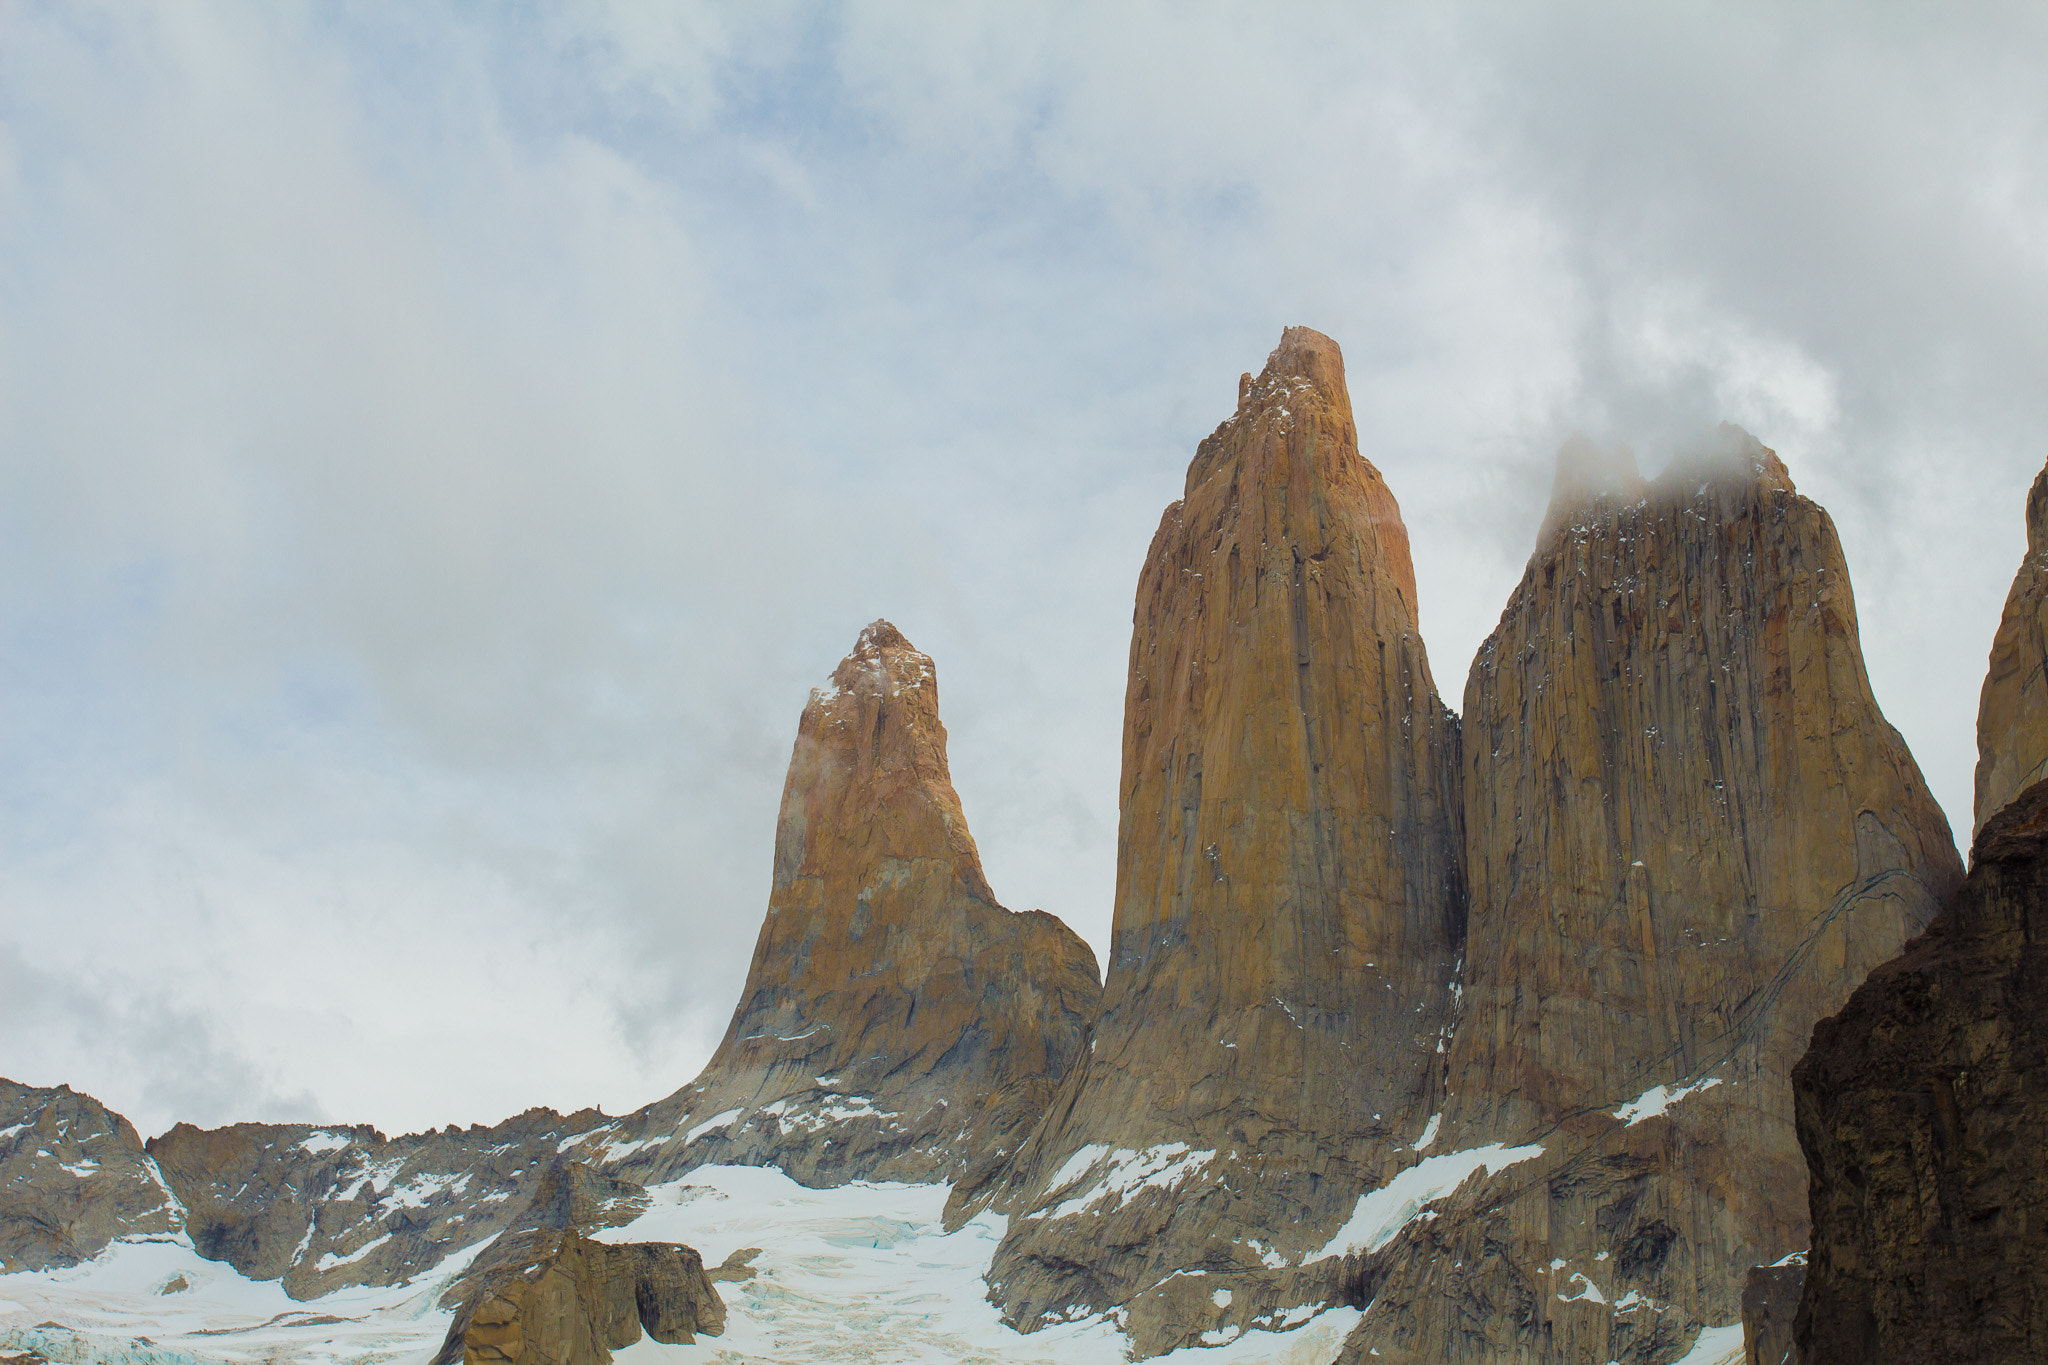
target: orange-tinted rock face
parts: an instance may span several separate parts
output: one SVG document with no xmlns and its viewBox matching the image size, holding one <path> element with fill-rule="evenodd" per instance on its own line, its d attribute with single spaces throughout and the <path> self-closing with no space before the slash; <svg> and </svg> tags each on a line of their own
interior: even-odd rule
<svg viewBox="0 0 2048 1365">
<path fill-rule="evenodd" d="M 1814 1026 L 1927 921 L 1961 876 L 1945 820 L 1867 686 L 1846 569 L 1828 516 L 1795 491 L 1780 461 L 1744 433 L 1723 427 L 1717 448 L 1647 484 L 1612 464 L 1588 482 L 1582 457 L 1566 468 L 1541 544 L 1469 677 L 1463 722 L 1470 917 L 1461 1019 L 1451 1046 L 1446 1112 L 1430 1156 L 1501 1143 L 1544 1150 L 1467 1189 L 1395 1240 L 1363 1271 L 1375 1303 L 1345 1359 L 1668 1361 L 1704 1327 L 1736 1323 L 1747 1271 L 1806 1246 L 1806 1173 L 1795 1139 L 1789 1073 Z"/>
<path fill-rule="evenodd" d="M 1980 701 L 1973 831 L 1981 830 L 1990 817 L 2027 787 L 2048 776 L 2048 468 L 2032 485 L 2026 504 L 2028 550 L 2009 591 L 1994 642 Z"/>
<path fill-rule="evenodd" d="M 713 1061 L 693 1085 L 624 1124 L 618 1135 L 650 1144 L 621 1169 L 648 1180 L 708 1161 L 773 1162 L 797 1179 L 823 1183 L 855 1178 L 948 1179 L 1016 1144 L 1084 1047 L 1101 998 L 1095 960 L 1087 945 L 1050 914 L 1004 910 L 991 893 L 950 779 L 932 662 L 886 622 L 877 621 L 804 710 L 782 802 L 770 903 L 740 1005 Z"/>
<path fill-rule="evenodd" d="M 1457 864 L 1457 723 L 1436 697 L 1419 634 L 1408 542 L 1392 492 L 1358 452 L 1338 346 L 1317 332 L 1290 328 L 1259 378 L 1244 377 L 1237 412 L 1198 447 L 1181 501 L 1167 508 L 1139 579 L 1127 691 L 1114 945 L 1093 1058 L 996 1197 L 1014 1216 L 990 1282 L 1013 1319 L 1030 1326 L 1051 1313 L 1125 1303 L 1180 1269 L 1255 1273 L 1326 1237 L 1396 1144 L 1413 1141 L 1433 1103 L 1463 914 Z M 1194 1319 L 1167 1312 L 1143 1346 L 1158 1349 L 1218 1327 L 1213 1307 Z M 1241 1285 L 1229 1295 L 1248 1312 L 1260 1297 Z M 1158 1314 L 1133 1306 L 1134 1332 Z"/>
<path fill-rule="evenodd" d="M 1929 919 L 1961 874 L 1948 829 L 1903 741 L 1881 715 L 1866 680 L 1847 569 L 1827 514 L 1797 493 L 1777 457 L 1734 428 L 1721 429 L 1721 448 L 1658 479 L 1564 507 L 1474 666 L 1465 699 L 1467 827 L 1473 914 L 1463 1022 L 1451 1051 L 1452 1101 L 1444 1130 L 1510 1137 L 1588 1108 L 1613 1108 L 1654 1084 L 1710 1077 L 1770 1089 L 1772 1111 L 1789 1123 L 1788 1073 L 1815 1023 Z"/>
</svg>

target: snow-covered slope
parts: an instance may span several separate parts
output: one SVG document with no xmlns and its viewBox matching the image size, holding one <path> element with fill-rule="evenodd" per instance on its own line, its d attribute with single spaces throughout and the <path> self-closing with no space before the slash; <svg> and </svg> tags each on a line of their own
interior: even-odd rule
<svg viewBox="0 0 2048 1365">
<path fill-rule="evenodd" d="M 948 1235 L 941 1223 L 948 1185 L 853 1184 L 825 1191 L 801 1186 L 772 1168 L 718 1166 L 652 1189 L 652 1206 L 634 1223 L 598 1233 L 601 1241 L 683 1241 L 716 1265 L 734 1251 L 760 1247 L 752 1279 L 718 1286 L 730 1309 L 727 1332 L 689 1346 L 663 1346 L 648 1339 L 615 1354 L 622 1365 L 708 1365 L 712 1362 L 986 1362 L 990 1365 L 1120 1365 L 1130 1344 L 1113 1322 L 1098 1318 L 1053 1326 L 1026 1337 L 1002 1325 L 981 1278 L 1004 1227 L 1000 1216 L 984 1214 Z M 443 1340 L 451 1315 L 435 1306 L 442 1287 L 471 1259 L 468 1252 L 399 1287 L 346 1289 L 305 1303 L 289 1299 L 276 1281 L 255 1281 L 197 1255 L 182 1238 L 116 1243 L 91 1262 L 65 1269 L 0 1276 L 0 1349 L 34 1348 L 51 1361 L 186 1365 L 216 1362 L 303 1362 L 308 1365 L 424 1364 Z M 1175 1352 L 1168 1365 L 1326 1365 L 1360 1315 L 1338 1308 L 1284 1333 L 1253 1332 L 1212 1349 Z"/>
</svg>

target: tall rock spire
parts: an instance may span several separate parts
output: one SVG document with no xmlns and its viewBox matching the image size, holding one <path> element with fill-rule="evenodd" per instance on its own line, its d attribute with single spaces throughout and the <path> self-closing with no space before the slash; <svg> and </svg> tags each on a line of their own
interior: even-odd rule
<svg viewBox="0 0 2048 1365">
<path fill-rule="evenodd" d="M 1378 471 L 1359 455 L 1339 347 L 1319 332 L 1289 327 L 1258 378 L 1243 377 L 1237 412 L 1197 447 L 1182 500 L 1168 506 L 1139 576 L 1127 688 L 1114 940 L 1094 1054 L 995 1196 L 1015 1216 L 990 1273 L 992 1291 L 1020 1325 L 1123 1304 L 1141 1350 L 1161 1350 L 1255 1318 L 1288 1291 L 1250 1283 L 1327 1237 L 1399 1145 L 1413 1142 L 1434 1102 L 1464 913 L 1458 871 L 1457 722 L 1438 700 L 1417 628 L 1414 572 L 1397 503 Z M 1199 1296 L 1156 1286 L 1195 1267 L 1237 1280 L 1204 1279 Z"/>
<path fill-rule="evenodd" d="M 650 1182 L 707 1161 L 773 1163 L 797 1179 L 822 1185 L 850 1179 L 946 1180 L 1014 1148 L 1086 1045 L 1101 995 L 1095 960 L 1087 945 L 1051 914 L 1006 911 L 991 893 L 949 773 L 933 663 L 887 621 L 875 621 L 803 711 L 782 801 L 770 899 L 740 1003 L 713 1059 L 694 1084 L 627 1121 L 619 1136 L 646 1144 L 620 1168 Z"/>
<path fill-rule="evenodd" d="M 1797 493 L 1781 461 L 1746 433 L 1725 425 L 1706 447 L 1645 486 L 1615 454 L 1596 485 L 1563 476 L 1540 543 L 1468 679 L 1463 720 L 1470 917 L 1461 1016 L 1450 1051 L 1446 1111 L 1432 1156 L 1507 1148 L 1525 1158 L 1471 1183 L 1389 1244 L 1367 1269 L 1376 1299 L 1345 1360 L 1669 1360 L 1702 1330 L 1738 1320 L 1745 1272 L 1806 1246 L 1806 1172 L 1796 1144 L 1789 1073 L 1816 1023 L 1929 920 L 1962 871 L 1943 815 L 1868 687 L 1846 565 L 1827 513 Z"/>
<path fill-rule="evenodd" d="M 2030 785 L 2048 776 L 2048 467 L 2034 481 L 2026 502 L 2027 552 L 2013 580 L 1992 646 L 1989 668 L 1981 692 L 1977 732 L 1979 755 L 1975 779 L 1973 837 L 1997 811 Z"/>
</svg>

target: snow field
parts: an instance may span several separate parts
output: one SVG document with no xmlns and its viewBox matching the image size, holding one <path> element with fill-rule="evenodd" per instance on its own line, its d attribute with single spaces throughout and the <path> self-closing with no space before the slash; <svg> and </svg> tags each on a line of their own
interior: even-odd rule
<svg viewBox="0 0 2048 1365">
<path fill-rule="evenodd" d="M 607 1242 L 679 1241 L 697 1248 L 712 1267 L 737 1250 L 758 1247 L 752 1280 L 717 1285 L 729 1309 L 726 1333 L 688 1346 L 666 1346 L 645 1338 L 614 1356 L 623 1365 L 794 1365 L 966 1362 L 970 1365 L 1123 1365 L 1129 1342 L 1113 1323 L 1097 1317 L 1021 1335 L 1001 1323 L 982 1279 L 1007 1220 L 985 1213 L 949 1235 L 940 1221 L 949 1186 L 859 1184 L 828 1190 L 805 1188 L 770 1167 L 707 1167 L 649 1191 L 654 1205 L 631 1224 L 596 1234 Z M 404 1287 L 346 1289 L 306 1303 L 289 1299 L 276 1281 L 250 1281 L 224 1263 L 203 1260 L 182 1238 L 117 1243 L 91 1263 L 62 1270 L 0 1276 L 0 1349 L 38 1348 L 52 1361 L 136 1365 L 424 1365 L 444 1338 L 451 1315 L 435 1306 L 441 1290 L 481 1248 L 471 1248 Z M 1347 1307 L 1323 1313 L 1285 1332 L 1249 1332 L 1215 1349 L 1190 1348 L 1158 1358 L 1165 1365 L 1328 1365 L 1361 1314 Z"/>
</svg>

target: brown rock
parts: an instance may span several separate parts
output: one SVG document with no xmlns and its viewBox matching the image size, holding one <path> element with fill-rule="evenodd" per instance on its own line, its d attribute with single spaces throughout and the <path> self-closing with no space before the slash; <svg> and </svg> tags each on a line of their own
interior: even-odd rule
<svg viewBox="0 0 2048 1365">
<path fill-rule="evenodd" d="M 1785 1078 L 1816 1021 L 1927 922 L 1961 874 L 1948 829 L 1903 741 L 1881 715 L 1866 680 L 1847 568 L 1826 512 L 1797 494 L 1777 457 L 1736 428 L 1722 427 L 1718 450 L 1670 470 L 1657 483 L 1553 507 L 1551 530 L 1475 662 L 1465 697 L 1466 823 L 1472 908 L 1463 1018 L 1451 1051 L 1446 1143 L 1532 1135 L 1582 1110 L 1612 1110 L 1655 1086 L 1714 1077 L 1771 1092 L 1758 1113 L 1776 1139 L 1755 1149 L 1795 1161 Z"/>
<path fill-rule="evenodd" d="M 1018 1326 L 1130 1304 L 1129 1325 L 1145 1354 L 1273 1320 L 1276 1311 L 1333 1294 L 1330 1268 L 1304 1274 L 1285 1264 L 1326 1239 L 1434 1108 L 1464 909 L 1458 867 L 1457 722 L 1437 698 L 1417 628 L 1414 576 L 1399 507 L 1377 470 L 1359 455 L 1338 346 L 1309 328 L 1289 328 L 1258 378 L 1244 377 L 1237 412 L 1197 447 L 1182 500 L 1168 506 L 1139 577 L 1126 704 L 1114 946 L 1093 1056 L 990 1196 L 1013 1217 L 990 1273 L 991 1295 Z M 1165 1281 L 1181 1272 L 1232 1277 L 1227 1307 Z"/>
<path fill-rule="evenodd" d="M 1821 1023 L 1794 1074 L 1800 1140 L 1811 1171 L 1812 1251 L 1795 1333 L 1804 1365 L 2048 1361 L 2048 1122 L 2048 782 L 2039 782 L 2000 806 L 1977 835 L 1969 880 L 1921 938 L 1871 976 L 1836 1017 Z"/>
<path fill-rule="evenodd" d="M 0 1078 L 0 1272 L 15 1273 L 71 1265 L 93 1258 L 116 1238 L 171 1237 L 183 1227 L 183 1213 L 164 1184 L 131 1123 L 91 1097 L 71 1091 L 67 1085 L 44 1090 Z"/>
<path fill-rule="evenodd" d="M 2011 586 L 1996 633 L 1980 701 L 1973 837 L 1996 812 L 2026 788 L 2048 775 L 2048 467 L 2033 483 L 2026 504 L 2028 550 Z"/>
<path fill-rule="evenodd" d="M 988 1165 L 1015 1146 L 1085 1047 L 1101 996 L 1094 956 L 1086 944 L 1050 914 L 1006 911 L 991 893 L 949 775 L 933 664 L 886 621 L 876 621 L 803 712 L 780 813 L 770 902 L 740 1004 L 717 1052 L 697 1082 L 618 1127 L 617 1140 L 645 1142 L 619 1169 L 651 1184 L 708 1161 L 779 1165 L 790 1177 L 818 1186 L 854 1179 L 947 1180 Z"/>
<path fill-rule="evenodd" d="M 1745 1279 L 1742 1300 L 1742 1318 L 1744 1330 L 1744 1365 L 1797 1365 L 1794 1344 L 1794 1322 L 1805 1275 L 1805 1255 L 1798 1254 L 1784 1262 L 1752 1268 Z"/>
<path fill-rule="evenodd" d="M 530 1199 L 503 1230 L 440 1295 L 440 1304 L 457 1312 L 435 1363 L 513 1361 L 529 1365 L 605 1365 L 612 1351 L 635 1343 L 643 1331 L 665 1344 L 689 1344 L 697 1333 L 721 1334 L 726 1311 L 695 1249 L 674 1243 L 604 1243 L 582 1235 L 629 1221 L 647 1206 L 640 1189 L 575 1160 L 551 1163 Z"/>
<path fill-rule="evenodd" d="M 1646 486 L 1611 458 L 1596 489 L 1563 471 L 1543 541 L 1470 674 L 1463 722 L 1470 915 L 1462 1016 L 1450 1050 L 1449 1099 L 1431 1153 L 1538 1144 L 1543 1153 L 1469 1185 L 1366 1266 L 1375 1304 L 1346 1351 L 1351 1362 L 1403 1348 L 1429 1360 L 1669 1361 L 1706 1329 L 1736 1322 L 1745 1273 L 1806 1245 L 1802 1169 L 1787 1076 L 1813 1025 L 1928 919 L 1961 874 L 1946 824 L 1903 743 L 1879 712 L 1865 677 L 1847 572 L 1827 514 L 1795 491 L 1779 460 L 1744 433 L 1724 427 L 1715 448 Z"/>
<path fill-rule="evenodd" d="M 534 1228 L 502 1236 L 486 1254 L 490 1263 L 471 1275 L 471 1294 L 458 1310 L 434 1365 L 516 1362 L 520 1365 L 609 1365 L 613 1351 L 637 1342 L 643 1331 L 664 1344 L 691 1344 L 697 1334 L 718 1335 L 724 1330 L 725 1310 L 694 1249 L 674 1244 L 603 1244 L 560 1228 Z"/>
</svg>

